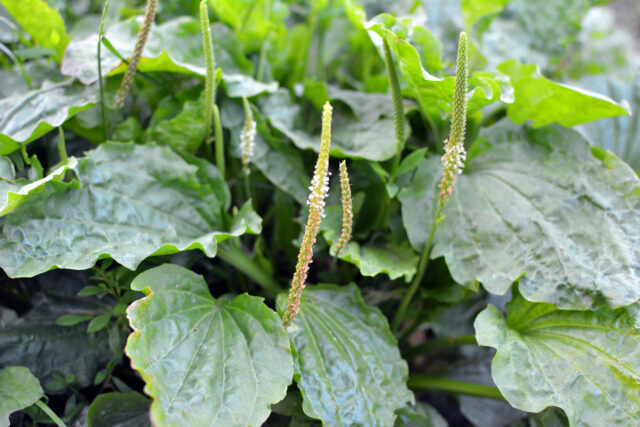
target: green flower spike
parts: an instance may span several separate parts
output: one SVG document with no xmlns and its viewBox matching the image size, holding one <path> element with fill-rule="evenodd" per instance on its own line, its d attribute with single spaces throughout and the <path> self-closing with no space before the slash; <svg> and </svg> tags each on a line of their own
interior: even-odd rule
<svg viewBox="0 0 640 427">
<path fill-rule="evenodd" d="M 307 203 L 309 207 L 309 213 L 299 253 L 295 272 L 292 281 L 288 299 L 288 304 L 283 317 L 283 323 L 286 328 L 292 324 L 298 312 L 301 297 L 305 284 L 313 254 L 313 246 L 316 240 L 322 218 L 325 216 L 324 211 L 325 201 L 329 188 L 329 173 L 328 169 L 331 138 L 332 107 L 327 100 L 323 108 L 321 142 L 320 149 L 310 188 L 310 193 Z"/>
<path fill-rule="evenodd" d="M 339 167 L 341 190 L 343 212 L 341 236 L 336 246 L 336 250 L 335 257 L 338 257 L 340 252 L 347 244 L 351 238 L 353 216 L 351 191 L 348 173 L 346 163 L 346 161 L 342 161 Z"/>
</svg>

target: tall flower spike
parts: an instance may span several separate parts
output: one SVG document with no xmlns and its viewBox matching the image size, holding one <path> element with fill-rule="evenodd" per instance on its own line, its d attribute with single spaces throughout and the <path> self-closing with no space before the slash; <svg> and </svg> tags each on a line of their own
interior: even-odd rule
<svg viewBox="0 0 640 427">
<path fill-rule="evenodd" d="M 348 173 L 346 163 L 346 161 L 342 161 L 339 167 L 341 190 L 343 214 L 341 235 L 337 244 L 335 256 L 337 258 L 340 252 L 347 244 L 351 238 L 353 216 L 351 191 Z"/>
<path fill-rule="evenodd" d="M 251 108 L 247 99 L 243 96 L 243 104 L 245 112 L 245 123 L 240 135 L 242 155 L 242 165 L 244 174 L 249 174 L 250 170 L 249 165 L 253 152 L 255 141 L 256 129 L 256 125 Z"/>
<path fill-rule="evenodd" d="M 158 0 L 148 0 L 145 11 L 144 21 L 138 33 L 134 51 L 119 89 L 116 96 L 116 100 L 113 108 L 118 109 L 124 104 L 124 100 L 132 85 L 138 66 L 141 57 L 149 35 L 155 16 Z"/>
<path fill-rule="evenodd" d="M 214 73 L 215 67 L 215 59 L 211 34 L 209 17 L 207 4 L 207 0 L 202 0 L 200 6 L 200 18 L 201 30 L 203 41 L 206 70 L 205 81 L 205 121 L 207 132 L 211 129 L 213 114 L 213 108 L 215 96 L 215 77 Z"/>
<path fill-rule="evenodd" d="M 464 141 L 466 121 L 466 97 L 468 81 L 468 60 L 467 35 L 463 31 L 460 35 L 456 68 L 455 88 L 453 101 L 451 130 L 449 139 L 445 143 L 445 152 L 442 157 L 443 169 L 443 175 L 439 185 L 440 190 L 438 199 L 439 211 L 446 206 L 453 191 L 456 175 L 462 173 L 466 156 L 466 152 L 464 146 Z"/>
<path fill-rule="evenodd" d="M 283 322 L 285 329 L 292 324 L 299 310 L 300 299 L 304 288 L 313 254 L 313 248 L 319 229 L 320 223 L 324 215 L 325 199 L 329 189 L 329 173 L 328 169 L 331 138 L 332 107 L 327 100 L 323 108 L 321 141 L 320 150 L 310 188 L 310 193 L 307 203 L 309 207 L 309 214 L 305 228 L 294 275 L 292 281 L 288 299 L 288 304 L 283 317 Z"/>
</svg>

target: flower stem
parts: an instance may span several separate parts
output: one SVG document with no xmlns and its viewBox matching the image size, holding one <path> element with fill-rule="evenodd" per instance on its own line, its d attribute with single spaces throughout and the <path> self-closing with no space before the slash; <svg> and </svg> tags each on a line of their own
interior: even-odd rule
<svg viewBox="0 0 640 427">
<path fill-rule="evenodd" d="M 68 159 L 64 134 L 64 132 L 61 125 L 58 128 L 59 135 L 58 142 L 58 150 L 61 164 L 62 163 L 66 163 L 67 159 Z"/>
<path fill-rule="evenodd" d="M 66 424 L 46 405 L 43 401 L 39 400 L 35 403 L 36 406 L 42 410 L 45 414 L 49 416 L 54 423 L 59 427 L 66 427 Z"/>
<path fill-rule="evenodd" d="M 262 287 L 269 296 L 275 296 L 282 290 L 281 285 L 269 275 L 247 255 L 242 250 L 239 246 L 227 242 L 220 244 L 217 256 L 241 272 Z"/>
<path fill-rule="evenodd" d="M 408 387 L 415 390 L 422 391 L 432 390 L 473 396 L 487 398 L 504 401 L 505 400 L 498 388 L 484 385 L 453 380 L 445 378 L 422 375 L 411 375 L 408 381 Z"/>
<path fill-rule="evenodd" d="M 221 175 L 224 180 L 225 174 L 225 166 L 224 147 L 223 132 L 220 117 L 218 106 L 214 103 L 213 108 L 214 128 L 215 142 L 216 164 L 219 170 Z"/>
<path fill-rule="evenodd" d="M 98 36 L 97 54 L 98 70 L 98 78 L 100 94 L 101 104 L 102 127 L 103 133 L 103 140 L 107 140 L 107 121 L 103 79 L 101 63 L 101 51 L 104 29 L 104 24 L 107 11 L 110 0 L 106 0 L 104 5 L 99 29 Z"/>
</svg>

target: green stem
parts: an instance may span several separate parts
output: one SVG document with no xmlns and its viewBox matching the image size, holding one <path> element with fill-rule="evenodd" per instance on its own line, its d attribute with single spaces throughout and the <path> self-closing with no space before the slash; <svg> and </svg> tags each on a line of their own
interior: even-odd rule
<svg viewBox="0 0 640 427">
<path fill-rule="evenodd" d="M 220 117 L 218 106 L 214 102 L 213 107 L 214 129 L 215 141 L 215 145 L 216 163 L 222 177 L 224 180 L 225 174 L 225 166 L 224 147 L 223 132 Z"/>
<path fill-rule="evenodd" d="M 250 187 L 250 173 L 244 173 L 244 183 L 246 199 L 247 201 L 251 199 L 252 199 Z"/>
<path fill-rule="evenodd" d="M 59 427 L 66 427 L 66 425 L 43 401 L 39 400 L 34 404 L 40 409 L 51 418 L 52 421 Z"/>
<path fill-rule="evenodd" d="M 422 355 L 430 350 L 442 348 L 455 347 L 465 345 L 477 345 L 475 335 L 462 335 L 464 336 L 452 337 L 442 337 L 428 341 L 418 346 L 411 348 L 403 355 L 408 359 Z"/>
<path fill-rule="evenodd" d="M 21 153 L 24 163 L 28 166 L 32 165 L 31 164 L 26 148 L 26 143 L 21 143 L 20 146 Z"/>
<path fill-rule="evenodd" d="M 59 133 L 58 144 L 58 151 L 61 163 L 66 163 L 67 159 L 68 159 L 64 134 L 64 132 L 61 125 L 58 128 Z"/>
<path fill-rule="evenodd" d="M 274 296 L 282 291 L 282 287 L 268 274 L 236 245 L 228 244 L 221 244 L 218 249 L 217 256 L 226 262 L 231 265 L 258 284 L 264 289 L 269 296 Z"/>
<path fill-rule="evenodd" d="M 97 55 L 98 69 L 98 76 L 101 104 L 102 127 L 103 133 L 103 140 L 107 140 L 107 120 L 105 100 L 103 79 L 101 63 L 101 49 L 103 37 L 105 19 L 109 3 L 109 0 L 106 0 L 103 10 L 98 35 Z"/>
<path fill-rule="evenodd" d="M 429 255 L 435 232 L 442 209 L 442 208 L 439 202 L 436 209 L 436 214 L 432 223 L 427 241 L 423 250 L 418 266 L 418 270 L 398 309 L 392 323 L 391 328 L 395 331 L 403 320 L 406 311 L 413 296 L 417 290 L 423 278 L 429 262 Z"/>
<path fill-rule="evenodd" d="M 411 375 L 408 381 L 408 387 L 418 391 L 427 391 L 431 390 L 442 391 L 456 394 L 460 394 L 486 398 L 504 401 L 505 400 L 498 388 L 483 385 L 452 380 L 446 378 L 421 375 Z"/>
</svg>

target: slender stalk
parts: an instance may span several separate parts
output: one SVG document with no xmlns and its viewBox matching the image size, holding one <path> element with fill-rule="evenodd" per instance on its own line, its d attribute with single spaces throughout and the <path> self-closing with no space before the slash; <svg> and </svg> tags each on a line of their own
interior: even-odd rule
<svg viewBox="0 0 640 427">
<path fill-rule="evenodd" d="M 104 35 L 104 24 L 107 11 L 108 10 L 109 0 L 106 0 L 103 9 L 98 35 L 97 54 L 98 72 L 98 76 L 101 104 L 102 127 L 103 133 L 103 140 L 107 140 L 107 120 L 105 98 L 104 91 L 104 87 L 101 63 L 101 50 L 102 42 Z"/>
<path fill-rule="evenodd" d="M 223 179 L 224 179 L 226 166 L 225 168 L 224 146 L 223 133 L 218 106 L 215 103 L 213 106 L 214 129 L 215 139 L 215 144 L 216 164 L 218 168 Z"/>
<path fill-rule="evenodd" d="M 32 165 L 31 164 L 26 148 L 26 143 L 21 143 L 20 146 L 21 153 L 24 163 L 28 166 Z"/>
<path fill-rule="evenodd" d="M 396 155 L 393 162 L 390 178 L 390 182 L 393 182 L 397 168 L 400 162 L 405 142 L 405 132 L 404 109 L 402 96 L 397 73 L 391 50 L 387 41 L 383 38 L 384 61 L 390 85 L 393 109 L 396 140 Z"/>
<path fill-rule="evenodd" d="M 457 63 L 450 138 L 445 145 L 445 153 L 442 158 L 443 168 L 443 174 L 439 186 L 440 190 L 428 238 L 421 255 L 416 275 L 402 301 L 392 322 L 392 329 L 397 330 L 405 315 L 406 310 L 412 298 L 419 286 L 423 278 L 429 262 L 429 257 L 437 225 L 443 220 L 442 211 L 447 204 L 453 190 L 456 176 L 462 172 L 466 155 L 464 148 L 464 139 L 466 124 L 466 97 L 468 81 L 468 60 L 467 37 L 466 33 L 462 32 L 459 41 Z"/>
<path fill-rule="evenodd" d="M 256 73 L 256 80 L 263 81 L 264 67 L 266 60 L 267 50 L 269 46 L 271 36 L 269 32 L 266 37 L 261 46 L 258 65 Z M 271 5 L 270 0 L 264 0 L 264 16 L 266 21 L 270 20 Z"/>
<path fill-rule="evenodd" d="M 242 250 L 238 245 L 224 243 L 220 245 L 217 256 L 241 272 L 262 287 L 269 296 L 275 296 L 282 290 L 281 285 L 269 275 L 247 255 Z"/>
<path fill-rule="evenodd" d="M 504 401 L 505 399 L 500 392 L 498 388 L 478 384 L 462 382 L 440 377 L 434 377 L 422 375 L 411 375 L 408 381 L 408 387 L 415 390 L 422 391 L 427 391 L 431 390 L 442 391 L 456 394 L 460 394 L 486 398 Z"/>
<path fill-rule="evenodd" d="M 40 409 L 51 418 L 52 421 L 59 427 L 66 427 L 66 425 L 43 401 L 39 400 L 34 404 Z"/>
<path fill-rule="evenodd" d="M 61 126 L 59 126 L 58 129 L 59 136 L 58 139 L 58 151 L 61 163 L 66 163 L 66 162 L 68 158 L 66 149 L 66 145 L 65 141 L 64 132 Z"/>
<path fill-rule="evenodd" d="M 452 337 L 443 337 L 428 341 L 418 346 L 411 348 L 403 354 L 408 359 L 422 355 L 429 350 L 467 345 L 477 345 L 475 335 L 462 335 L 464 336 Z"/>
</svg>

